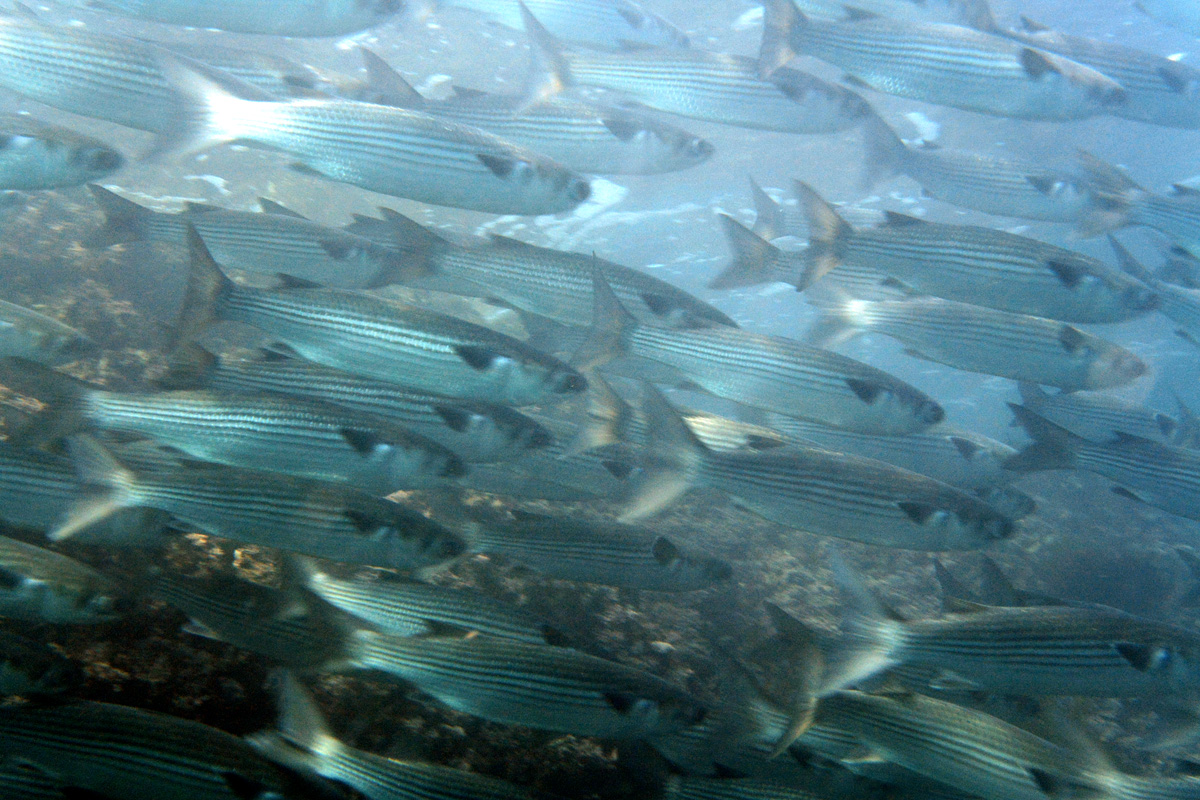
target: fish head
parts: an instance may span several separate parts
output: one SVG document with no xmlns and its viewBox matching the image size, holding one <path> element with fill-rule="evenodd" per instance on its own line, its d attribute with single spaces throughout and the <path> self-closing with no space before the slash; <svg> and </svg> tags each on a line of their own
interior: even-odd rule
<svg viewBox="0 0 1200 800">
<path fill-rule="evenodd" d="M 1124 308 L 1140 312 L 1147 312 L 1155 310 L 1160 307 L 1160 297 L 1155 291 L 1148 287 L 1136 282 L 1122 288 L 1120 295 L 1121 304 Z"/>
<path fill-rule="evenodd" d="M 125 158 L 121 153 L 111 148 L 96 144 L 80 144 L 72 148 L 69 157 L 70 165 L 88 182 L 99 180 L 121 168 L 125 163 Z"/>
<path fill-rule="evenodd" d="M 929 531 L 937 534 L 936 539 L 941 541 L 946 549 L 962 549 L 964 541 L 981 545 L 1010 538 L 1015 532 L 1016 526 L 1012 519 L 1002 514 L 986 504 L 969 496 L 964 496 L 941 503 L 933 503 L 925 501 L 904 502 L 899 505 L 912 521 Z"/>
<path fill-rule="evenodd" d="M 944 420 L 945 416 L 944 408 L 936 401 L 913 387 L 895 381 L 883 382 L 859 380 L 852 388 L 856 395 L 871 408 L 872 422 L 880 427 L 874 431 L 886 435 L 898 435 L 923 430 Z"/>
<path fill-rule="evenodd" d="M 707 709 L 698 701 L 682 692 L 676 691 L 651 692 L 621 689 L 615 689 L 605 693 L 604 697 L 616 712 L 625 718 L 627 728 L 642 735 L 669 733 L 693 726 L 703 721 L 707 714 Z"/>
<path fill-rule="evenodd" d="M 368 14 L 378 20 L 382 20 L 399 13 L 405 8 L 405 0 L 355 0 L 359 11 Z"/>
<path fill-rule="evenodd" d="M 637 49 L 651 47 L 669 47 L 686 48 L 690 46 L 690 41 L 686 34 L 663 17 L 625 0 L 613 0 L 612 8 L 622 19 L 629 29 L 617 37 L 626 49 Z"/>
<path fill-rule="evenodd" d="M 693 166 L 709 159 L 716 150 L 710 142 L 683 129 L 639 116 L 612 114 L 603 117 L 603 124 L 620 140 L 633 147 L 640 155 L 642 169 L 654 168 L 663 171 L 673 171 Z"/>
<path fill-rule="evenodd" d="M 514 151 L 505 153 L 478 154 L 477 157 L 495 177 L 519 189 L 520 193 L 536 201 L 542 206 L 551 205 L 560 210 L 572 209 L 590 198 L 592 191 L 590 180 L 550 159 L 525 151 Z"/>
<path fill-rule="evenodd" d="M 1149 367 L 1146 362 L 1133 353 L 1120 347 L 1114 345 L 1093 347 L 1091 353 L 1092 357 L 1087 372 L 1086 380 L 1088 388 L 1100 389 L 1121 386 L 1131 383 L 1149 372 Z"/>
</svg>

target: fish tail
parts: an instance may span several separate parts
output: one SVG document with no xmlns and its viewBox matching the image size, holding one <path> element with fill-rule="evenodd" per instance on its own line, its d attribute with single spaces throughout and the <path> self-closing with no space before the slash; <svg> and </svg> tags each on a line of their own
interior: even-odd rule
<svg viewBox="0 0 1200 800">
<path fill-rule="evenodd" d="M 996 22 L 988 0 L 957 0 L 958 15 L 962 23 L 967 26 L 986 33 L 1001 34 L 1002 30 Z"/>
<path fill-rule="evenodd" d="M 593 322 L 587 337 L 575 352 L 571 360 L 572 365 L 581 370 L 589 370 L 607 363 L 627 353 L 629 349 L 628 337 L 637 326 L 637 321 L 624 307 L 598 269 L 593 270 Z"/>
<path fill-rule="evenodd" d="M 798 56 L 793 44 L 795 32 L 802 29 L 808 25 L 808 19 L 799 9 L 793 0 L 764 0 L 763 33 L 758 64 L 759 74 L 766 79 L 778 69 Z"/>
<path fill-rule="evenodd" d="M 1022 472 L 1072 468 L 1075 460 L 1075 448 L 1078 438 L 1069 431 L 1053 423 L 1022 405 L 1009 403 L 1016 420 L 1035 441 L 1023 450 L 1005 462 L 1004 469 Z"/>
<path fill-rule="evenodd" d="M 777 279 L 771 266 L 783 256 L 775 246 L 725 213 L 717 213 L 734 256 L 725 269 L 707 284 L 710 289 L 729 289 L 771 282 Z"/>
<path fill-rule="evenodd" d="M 203 388 L 208 385 L 213 374 L 220 362 L 220 358 L 202 346 L 192 343 L 185 343 L 177 347 L 171 352 L 167 373 L 155 382 L 158 387 L 167 390 L 182 390 Z"/>
<path fill-rule="evenodd" d="M 39 363 L 19 357 L 0 358 L 0 383 L 20 393 L 38 399 L 45 407 L 30 419 L 27 425 L 10 437 L 11 442 L 27 448 L 38 448 L 78 432 L 87 426 L 82 413 L 82 401 L 91 387 L 84 382 Z"/>
<path fill-rule="evenodd" d="M 756 212 L 756 218 L 752 231 L 765 240 L 770 241 L 785 235 L 786 225 L 782 206 L 767 194 L 754 178 L 750 176 L 749 181 Z"/>
<path fill-rule="evenodd" d="M 865 152 L 865 160 L 862 184 L 864 190 L 868 190 L 881 181 L 896 175 L 902 170 L 904 157 L 907 153 L 907 147 L 897 134 L 882 118 L 875 114 L 871 114 L 865 120 L 863 129 Z"/>
<path fill-rule="evenodd" d="M 291 673 L 285 671 L 274 675 L 276 695 L 280 713 L 276 730 L 257 733 L 247 737 L 247 741 L 257 750 L 273 760 L 300 771 L 322 774 L 327 762 L 336 755 L 344 746 L 329 730 L 314 701 Z"/>
<path fill-rule="evenodd" d="M 586 405 L 583 418 L 574 437 L 564 450 L 560 458 L 570 458 L 598 448 L 619 445 L 628 441 L 632 412 L 630 407 L 594 369 L 584 371 L 587 380 Z"/>
<path fill-rule="evenodd" d="M 112 516 L 121 510 L 139 505 L 136 488 L 136 477 L 133 472 L 119 462 L 108 449 L 91 437 L 82 435 L 70 438 L 68 448 L 80 485 L 79 491 L 61 523 L 47 534 L 52 541 L 64 540 Z"/>
<path fill-rule="evenodd" d="M 976 492 L 977 496 L 991 507 L 1010 519 L 1017 520 L 1023 519 L 1034 513 L 1037 509 L 1037 501 L 1027 493 L 1010 486 L 999 486 L 994 488 L 981 489 Z"/>
<path fill-rule="evenodd" d="M 90 184 L 88 188 L 98 204 L 105 219 L 101 228 L 84 238 L 82 244 L 89 248 L 105 248 L 118 244 L 142 241 L 146 239 L 145 222 L 154 212 L 135 203 L 99 185 Z"/>
<path fill-rule="evenodd" d="M 426 100 L 393 68 L 382 58 L 374 52 L 366 48 L 361 48 L 361 53 L 367 73 L 367 83 L 362 100 L 377 104 L 405 108 L 419 109 L 426 105 Z"/>
<path fill-rule="evenodd" d="M 841 636 L 836 645 L 829 650 L 818 696 L 855 684 L 900 663 L 904 620 L 867 587 L 862 578 L 835 552 L 832 565 L 833 581 L 847 602 L 847 609 L 841 625 Z"/>
<path fill-rule="evenodd" d="M 568 63 L 560 44 L 555 38 L 529 10 L 523 2 L 518 2 L 530 45 L 530 66 L 522 102 L 514 114 L 519 116 L 531 108 L 570 87 L 573 83 Z"/>
<path fill-rule="evenodd" d="M 223 273 L 194 227 L 188 224 L 187 237 L 190 258 L 188 281 L 183 302 L 170 347 L 170 360 L 180 359 L 185 366 L 189 359 L 199 358 L 193 353 L 188 353 L 189 349 L 197 346 L 193 343 L 217 318 L 220 302 L 234 290 L 234 283 Z"/>
<path fill-rule="evenodd" d="M 1117 264 L 1124 272 L 1152 289 L 1159 287 L 1159 282 L 1144 265 L 1135 258 L 1130 251 L 1126 248 L 1110 233 L 1107 237 L 1109 244 L 1116 256 Z"/>
<path fill-rule="evenodd" d="M 1091 207 L 1084 213 L 1078 224 L 1080 235 L 1092 236 L 1124 227 L 1132 223 L 1138 198 L 1146 191 L 1134 181 L 1121 169 L 1084 150 L 1077 150 L 1076 158 L 1088 182 L 1088 188 L 1092 195 Z"/>
<path fill-rule="evenodd" d="M 829 348 L 845 342 L 866 330 L 870 325 L 869 313 L 870 301 L 857 300 L 835 293 L 820 292 L 808 298 L 821 310 L 805 335 L 804 340 L 808 343 L 818 347 Z"/>
<path fill-rule="evenodd" d="M 444 239 L 408 217 L 391 209 L 381 207 L 379 210 L 383 218 L 379 219 L 356 215 L 354 224 L 347 227 L 348 231 L 380 243 L 391 252 L 378 273 L 371 281 L 367 288 L 374 288 L 438 275 L 437 254 L 446 243 Z"/>
<path fill-rule="evenodd" d="M 622 514 L 621 520 L 627 522 L 651 516 L 670 505 L 697 482 L 706 448 L 696 437 L 679 413 L 653 384 L 644 381 L 642 411 L 646 418 L 648 436 L 645 451 L 644 476 Z"/>
<path fill-rule="evenodd" d="M 787 661 L 796 665 L 792 672 L 795 685 L 791 693 L 788 724 L 772 749 L 770 757 L 775 758 L 783 753 L 812 726 L 816 712 L 818 692 L 825 668 L 825 657 L 816 630 L 772 603 L 767 603 L 766 608 L 774 626 L 787 651 L 786 655 Z"/>
<path fill-rule="evenodd" d="M 832 206 L 807 184 L 796 180 L 794 190 L 801 201 L 809 229 L 809 248 L 806 254 L 805 270 L 796 283 L 798 290 L 803 291 L 843 262 L 845 248 L 854 235 L 853 228 L 839 216 Z"/>
<path fill-rule="evenodd" d="M 254 113 L 251 109 L 257 102 L 278 101 L 274 96 L 213 68 L 163 52 L 158 55 L 158 66 L 179 99 L 174 114 L 166 123 L 153 146 L 144 156 L 145 160 L 156 160 L 168 154 L 190 155 L 241 138 L 240 123 Z"/>
</svg>

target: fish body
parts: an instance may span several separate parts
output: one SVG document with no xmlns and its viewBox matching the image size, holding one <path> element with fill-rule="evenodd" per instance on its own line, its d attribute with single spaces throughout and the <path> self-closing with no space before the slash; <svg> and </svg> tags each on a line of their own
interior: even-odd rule
<svg viewBox="0 0 1200 800">
<path fill-rule="evenodd" d="M 1089 788 L 1083 763 L 1066 749 L 990 715 L 920 695 L 871 695 L 860 692 L 840 691 L 819 700 L 819 712 L 827 723 L 857 737 L 875 756 L 987 800 L 1046 800 L 1039 779 L 1044 775 L 1053 776 L 1066 785 Z"/>
<path fill-rule="evenodd" d="M 492 132 L 502 138 L 548 156 L 571 169 L 600 174 L 653 174 L 683 170 L 710 159 L 715 149 L 711 143 L 680 128 L 636 110 L 595 106 L 559 97 L 548 98 L 528 108 L 519 95 L 498 95 L 455 88 L 455 96 L 441 101 L 428 100 L 415 91 L 397 72 L 369 51 L 364 51 L 370 80 L 361 98 L 372 102 L 425 111 L 433 115 Z"/>
<path fill-rule="evenodd" d="M 232 284 L 212 259 L 197 234 L 190 238 L 191 270 L 180 326 L 182 342 L 199 334 L 215 320 L 231 320 L 253 325 L 308 360 L 358 375 L 452 397 L 516 405 L 526 405 L 584 391 L 587 381 L 575 370 L 511 337 L 445 315 L 357 293 L 319 288 L 248 289 Z"/>
<path fill-rule="evenodd" d="M 96 624 L 117 619 L 117 588 L 115 583 L 95 569 L 67 556 L 8 537 L 0 537 L 0 615 L 11 618 L 56 624 Z"/>
<path fill-rule="evenodd" d="M 0 754 L 6 759 L 27 761 L 52 774 L 64 784 L 105 798 L 155 797 L 164 800 L 241 800 L 271 797 L 304 797 L 284 772 L 259 755 L 240 738 L 203 724 L 159 713 L 105 703 L 79 702 L 70 704 L 9 706 L 0 711 Z"/>
<path fill-rule="evenodd" d="M 728 562 L 680 547 L 669 538 L 643 527 L 599 520 L 583 520 L 523 513 L 512 523 L 480 523 L 472 526 L 466 535 L 475 551 L 499 555 L 553 578 L 659 592 L 682 592 L 700 590 L 728 580 L 732 575 L 732 567 Z"/>
<path fill-rule="evenodd" d="M 372 670 L 403 679 L 456 710 L 494 722 L 605 738 L 638 739 L 695 724 L 703 718 L 706 709 L 687 693 L 646 672 L 570 649 L 480 636 L 466 639 L 441 637 L 400 638 L 365 630 L 356 632 L 340 669 Z"/>
<path fill-rule="evenodd" d="M 1107 442 L 1122 434 L 1175 446 L 1196 446 L 1191 433 L 1174 417 L 1147 407 L 1102 394 L 1051 394 L 1032 384 L 1020 384 L 1021 402 L 1033 412 L 1080 437 L 1096 443 Z"/>
<path fill-rule="evenodd" d="M 379 277 L 397 270 L 399 257 L 392 251 L 363 237 L 313 222 L 291 213 L 257 213 L 231 210 L 190 202 L 182 212 L 174 213 L 155 211 L 128 200 L 100 186 L 90 186 L 91 191 L 105 216 L 104 226 L 86 241 L 92 247 L 143 241 L 158 241 L 186 245 L 187 225 L 195 227 L 220 263 L 233 268 L 271 274 L 282 273 L 336 287 L 359 288 L 374 285 Z"/>
<path fill-rule="evenodd" d="M 1111 388 L 1125 385 L 1146 374 L 1149 368 L 1140 358 L 1124 348 L 1062 322 L 931 297 L 921 297 L 897 301 L 842 301 L 830 314 L 816 324 L 813 336 L 819 341 L 831 341 L 851 331 L 875 331 L 903 342 L 910 354 L 959 369 L 1061 388 L 1065 391 Z"/>
<path fill-rule="evenodd" d="M 27 191 L 70 187 L 101 179 L 122 167 L 125 159 L 120 152 L 100 141 L 63 128 L 43 123 L 24 115 L 2 114 L 0 118 L 0 190 Z"/>
<path fill-rule="evenodd" d="M 0 300 L 0 352 L 5 356 L 21 357 L 46 364 L 58 364 L 73 361 L 95 350 L 95 344 L 79 331 L 57 320 L 24 307 Z"/>
<path fill-rule="evenodd" d="M 1200 455 L 1194 450 L 1179 448 L 1117 432 L 1114 438 L 1099 444 L 1075 435 L 1022 406 L 1010 404 L 1017 420 L 1034 439 L 1034 443 L 1008 462 L 1007 467 L 1015 471 L 1032 471 L 1052 469 L 1081 469 L 1099 474 L 1119 485 L 1116 493 L 1190 519 L 1200 519 L 1197 489 L 1200 485 Z"/>
<path fill-rule="evenodd" d="M 810 20 L 789 0 L 774 0 L 766 5 L 763 64 L 767 69 L 787 62 L 796 53 L 817 57 L 847 71 L 858 82 L 894 95 L 993 115 L 1023 119 L 1064 121 L 1108 113 L 1125 103 L 1127 93 L 1117 81 L 1086 65 L 994 35 L 956 25 L 866 16 L 843 21 Z"/>
<path fill-rule="evenodd" d="M 423 112 L 340 99 L 305 98 L 282 101 L 196 62 L 188 64 L 161 56 L 159 64 L 185 102 L 158 143 L 157 152 L 176 150 L 196 152 L 216 145 L 238 141 L 288 153 L 298 159 L 303 171 L 385 194 L 436 204 L 502 214 L 542 215 L 571 210 L 590 197 L 590 181 L 546 157 L 517 146 L 482 130 L 440 119 Z"/>
<path fill-rule="evenodd" d="M 1023 30 L 997 30 L 1000 34 L 1038 49 L 1057 54 L 1093 68 L 1116 81 L 1125 91 L 1125 101 L 1113 107 L 1112 113 L 1118 117 L 1156 125 L 1188 129 L 1200 128 L 1200 70 L 1187 64 L 1111 41 L 1074 35 L 1046 28 L 1023 18 Z"/>
<path fill-rule="evenodd" d="M 651 48 L 686 48 L 689 44 L 686 34 L 665 18 L 630 0 L 532 0 L 525 4 L 534 17 L 558 39 L 592 48 L 624 51 Z M 441 0 L 444 4 L 484 14 L 500 24 L 519 31 L 523 28 L 523 20 L 517 5 L 498 0 Z"/>
<path fill-rule="evenodd" d="M 1092 189 L 1085 176 L 1077 170 L 1055 168 L 1028 162 L 927 145 L 909 146 L 880 120 L 873 120 L 864 126 L 869 179 L 872 183 L 889 174 L 903 174 L 915 180 L 928 195 L 948 203 L 994 215 L 1072 224 L 1086 228 L 1103 228 L 1110 224 L 1111 213 Z"/>
<path fill-rule="evenodd" d="M 450 629 L 538 644 L 545 643 L 550 630 L 546 623 L 519 607 L 496 600 L 475 589 L 449 588 L 411 580 L 394 579 L 380 574 L 373 579 L 339 579 L 309 564 L 304 575 L 304 585 L 323 600 L 384 632 L 401 636 L 417 636 Z"/>
<path fill-rule="evenodd" d="M 72 536 L 83 526 L 125 507 L 155 507 L 206 533 L 248 543 L 268 546 L 343 562 L 410 570 L 441 564 L 462 554 L 466 546 L 461 538 L 407 506 L 370 495 L 344 485 L 206 465 L 179 466 L 172 469 L 130 470 L 95 442 L 80 437 L 70 443 L 77 472 L 86 489 L 51 535 L 55 540 Z"/>
<path fill-rule="evenodd" d="M 810 223 L 810 249 L 805 253 L 806 271 L 796 284 L 803 289 L 845 261 L 886 275 L 915 292 L 1010 312 L 1072 322 L 1117 322 L 1131 319 L 1155 309 L 1159 300 L 1154 293 L 1129 276 L 1095 258 L 1026 237 L 987 227 L 936 223 L 888 211 L 883 225 L 862 231 L 851 228 L 832 207 L 809 188 L 798 186 Z"/>
<path fill-rule="evenodd" d="M 594 303 L 592 292 L 593 272 L 600 272 L 630 311 L 649 324 L 671 327 L 706 327 L 712 325 L 736 326 L 733 320 L 713 306 L 666 282 L 641 271 L 589 255 L 546 248 L 496 235 L 474 246 L 463 246 L 447 240 L 399 213 L 382 208 L 383 221 L 360 216 L 348 229 L 394 249 L 407 260 L 406 268 L 396 278 L 405 283 L 435 290 L 497 298 L 525 310 L 567 325 L 590 326 Z"/>
<path fill-rule="evenodd" d="M 647 477 L 624 517 L 634 519 L 659 511 L 692 486 L 707 486 L 729 495 L 738 505 L 774 522 L 804 531 L 884 546 L 922 550 L 974 549 L 1011 536 L 1016 528 L 1013 521 L 975 497 L 937 481 L 882 462 L 814 448 L 797 446 L 763 451 L 713 452 L 699 442 L 663 396 L 648 384 L 643 405 L 651 431 L 646 458 Z"/>
<path fill-rule="evenodd" d="M 382 24 L 401 11 L 405 4 L 399 0 L 301 0 L 205 0 L 199 3 L 192 0 L 94 0 L 90 5 L 108 12 L 148 21 L 197 28 L 209 28 L 241 33 L 296 37 L 327 37 L 347 35 Z"/>
<path fill-rule="evenodd" d="M 197 383 L 218 391 L 251 393 L 268 392 L 307 398 L 348 408 L 398 424 L 448 448 L 468 462 L 481 463 L 504 461 L 547 446 L 554 436 L 544 425 L 506 406 L 476 401 L 470 402 L 404 390 L 392 384 L 359 377 L 296 359 L 235 361 L 225 358 L 219 358 L 197 377 Z"/>
</svg>

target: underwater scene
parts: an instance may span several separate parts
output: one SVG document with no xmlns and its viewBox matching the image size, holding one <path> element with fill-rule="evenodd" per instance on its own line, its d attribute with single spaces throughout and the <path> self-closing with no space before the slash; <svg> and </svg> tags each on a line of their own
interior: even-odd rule
<svg viewBox="0 0 1200 800">
<path fill-rule="evenodd" d="M 0 0 L 0 800 L 1200 800 L 1200 2 L 1165 0 Z"/>
</svg>

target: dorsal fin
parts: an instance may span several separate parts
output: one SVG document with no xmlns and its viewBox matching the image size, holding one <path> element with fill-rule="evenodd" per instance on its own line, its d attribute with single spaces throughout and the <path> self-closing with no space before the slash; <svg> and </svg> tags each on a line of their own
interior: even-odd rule
<svg viewBox="0 0 1200 800">
<path fill-rule="evenodd" d="M 307 218 L 295 211 L 275 201 L 262 197 L 258 197 L 258 203 L 263 213 L 299 219 L 303 220 L 307 220 Z"/>
</svg>

